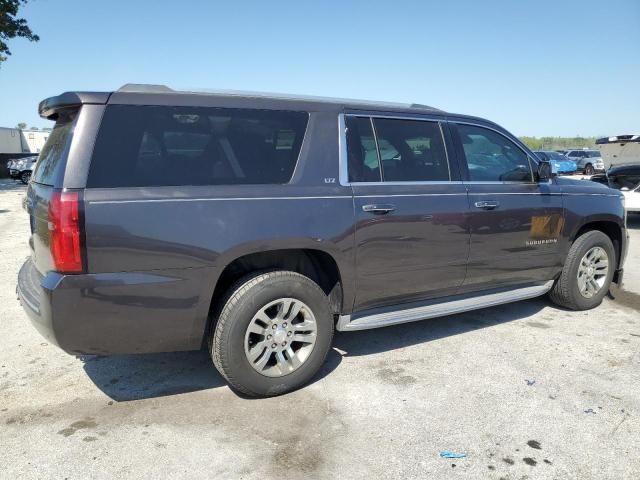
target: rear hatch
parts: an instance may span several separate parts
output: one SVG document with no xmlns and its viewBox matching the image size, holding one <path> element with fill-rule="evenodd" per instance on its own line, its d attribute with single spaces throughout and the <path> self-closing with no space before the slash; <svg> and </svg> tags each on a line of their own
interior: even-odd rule
<svg viewBox="0 0 640 480">
<path fill-rule="evenodd" d="M 25 206 L 30 218 L 30 236 L 29 243 L 32 261 L 36 269 L 43 275 L 52 270 L 72 272 L 77 271 L 78 264 L 73 265 L 73 260 L 81 256 L 79 235 L 81 198 L 79 192 L 66 192 L 62 190 L 64 172 L 73 134 L 75 122 L 78 113 L 78 109 L 60 112 L 55 125 L 39 156 L 28 187 L 25 202 Z M 80 257 L 80 268 L 83 261 Z"/>
</svg>

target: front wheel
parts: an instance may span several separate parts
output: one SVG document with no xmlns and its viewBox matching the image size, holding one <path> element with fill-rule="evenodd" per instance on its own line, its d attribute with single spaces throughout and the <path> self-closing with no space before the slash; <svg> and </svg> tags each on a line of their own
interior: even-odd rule
<svg viewBox="0 0 640 480">
<path fill-rule="evenodd" d="M 309 278 L 295 272 L 285 271 L 273 271 L 254 274 L 244 278 L 234 286 L 221 312 L 210 341 L 211 354 L 215 366 L 234 389 L 248 396 L 259 397 L 279 395 L 296 389 L 307 383 L 321 368 L 332 343 L 334 324 L 328 298 L 319 286 Z"/>
<path fill-rule="evenodd" d="M 585 167 L 585 174 L 588 175 L 594 175 L 595 171 L 593 165 L 591 164 L 587 164 Z"/>
<path fill-rule="evenodd" d="M 576 239 L 570 249 L 561 273 L 549 295 L 552 301 L 561 306 L 574 310 L 586 310 L 598 306 L 609 290 L 616 264 L 616 256 L 614 247 L 609 237 L 601 231 L 588 231 Z"/>
<path fill-rule="evenodd" d="M 23 184 L 28 184 L 30 180 L 31 176 L 31 172 L 30 171 L 26 171 L 21 173 L 20 178 Z"/>
</svg>

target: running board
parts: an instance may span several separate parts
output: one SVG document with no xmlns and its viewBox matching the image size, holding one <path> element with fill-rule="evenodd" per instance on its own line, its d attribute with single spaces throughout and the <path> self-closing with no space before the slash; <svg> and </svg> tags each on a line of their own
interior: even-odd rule
<svg viewBox="0 0 640 480">
<path fill-rule="evenodd" d="M 370 329 L 455 314 L 532 298 L 545 294 L 552 288 L 554 282 L 550 281 L 541 285 L 529 286 L 512 290 L 459 299 L 409 308 L 359 316 L 347 315 L 340 315 L 336 328 L 340 331 L 350 331 Z"/>
</svg>

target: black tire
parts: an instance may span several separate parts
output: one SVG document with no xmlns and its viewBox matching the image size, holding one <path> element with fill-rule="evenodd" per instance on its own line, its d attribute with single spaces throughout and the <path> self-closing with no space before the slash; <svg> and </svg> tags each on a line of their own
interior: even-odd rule
<svg viewBox="0 0 640 480">
<path fill-rule="evenodd" d="M 20 179 L 23 184 L 25 184 L 25 185 L 29 183 L 31 176 L 31 171 L 25 171 L 20 174 Z"/>
<path fill-rule="evenodd" d="M 253 397 L 265 397 L 283 394 L 299 388 L 308 383 L 321 367 L 331 346 L 334 332 L 334 321 L 328 298 L 320 287 L 310 279 L 298 273 L 289 271 L 270 271 L 251 274 L 238 281 L 230 290 L 209 341 L 210 351 L 215 366 L 232 388 L 245 395 Z M 314 347 L 309 356 L 299 368 L 284 376 L 270 377 L 263 375 L 253 368 L 246 357 L 244 347 L 245 333 L 253 317 L 259 309 L 271 302 L 284 297 L 297 299 L 306 304 L 312 312 L 317 324 L 317 333 Z"/>
<path fill-rule="evenodd" d="M 601 231 L 588 231 L 576 239 L 569 250 L 562 272 L 549 294 L 551 300 L 558 305 L 573 310 L 587 310 L 598 306 L 608 291 L 613 277 L 617 261 L 614 247 L 609 237 Z M 583 296 L 580 292 L 577 278 L 579 265 L 584 255 L 593 247 L 602 247 L 607 254 L 609 265 L 604 284 L 600 290 L 590 298 Z"/>
<path fill-rule="evenodd" d="M 591 164 L 587 164 L 585 167 L 585 174 L 588 175 L 594 175 L 595 171 L 593 165 Z"/>
</svg>

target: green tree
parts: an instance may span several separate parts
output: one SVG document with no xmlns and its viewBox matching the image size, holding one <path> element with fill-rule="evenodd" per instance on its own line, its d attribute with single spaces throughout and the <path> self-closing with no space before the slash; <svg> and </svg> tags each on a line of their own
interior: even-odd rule
<svg viewBox="0 0 640 480">
<path fill-rule="evenodd" d="M 594 148 L 596 139 L 595 137 L 582 137 L 578 136 L 574 137 L 532 137 L 524 136 L 519 139 L 533 150 L 552 150 L 563 149 L 590 148 Z"/>
<path fill-rule="evenodd" d="M 39 41 L 39 37 L 32 32 L 25 19 L 17 17 L 19 8 L 29 0 L 0 0 L 0 65 L 4 62 L 11 53 L 6 42 L 10 39 L 17 37 L 21 37 L 33 42 Z"/>
<path fill-rule="evenodd" d="M 16 126 L 17 129 L 21 130 L 25 130 L 27 128 L 27 124 L 23 122 L 21 122 L 16 125 Z"/>
</svg>

